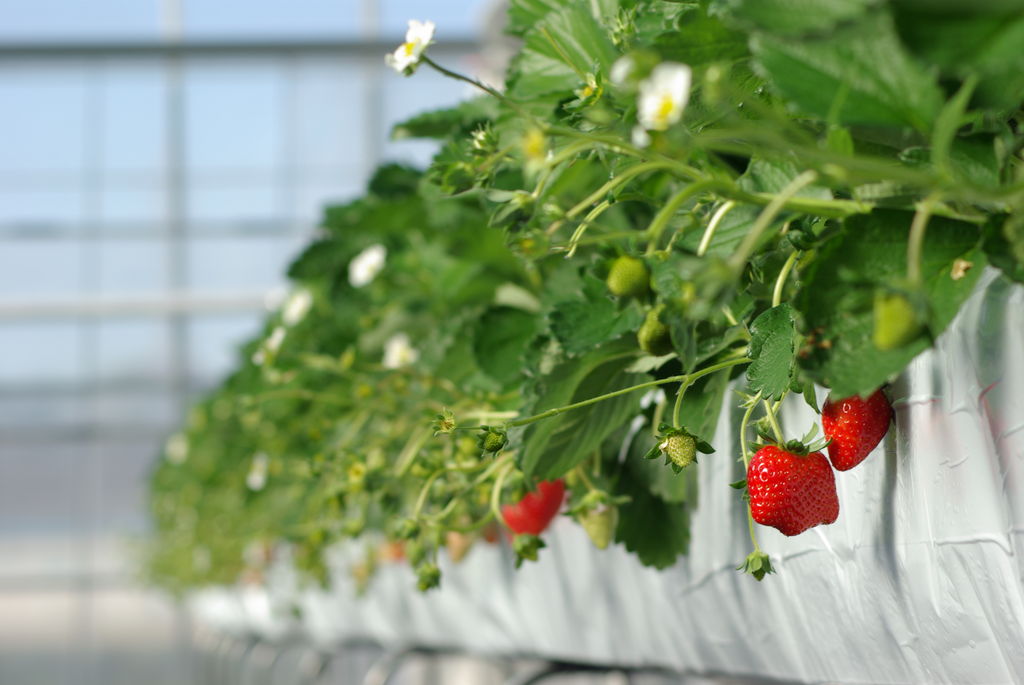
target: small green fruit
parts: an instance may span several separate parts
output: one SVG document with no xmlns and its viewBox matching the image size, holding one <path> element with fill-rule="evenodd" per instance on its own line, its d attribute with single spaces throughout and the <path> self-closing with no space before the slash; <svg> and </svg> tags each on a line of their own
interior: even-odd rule
<svg viewBox="0 0 1024 685">
<path fill-rule="evenodd" d="M 612 540 L 614 535 L 618 520 L 618 510 L 614 507 L 601 506 L 590 510 L 579 516 L 579 522 L 595 546 L 599 549 L 606 549 Z"/>
<path fill-rule="evenodd" d="M 880 350 L 886 351 L 903 347 L 912 342 L 920 335 L 923 327 L 916 309 L 904 294 L 889 292 L 877 292 L 874 301 L 874 323 L 873 340 L 876 347 Z"/>
<path fill-rule="evenodd" d="M 685 468 L 695 461 L 696 451 L 696 443 L 693 437 L 684 433 L 678 433 L 667 436 L 659 446 L 659 449 L 670 459 L 672 463 L 681 468 Z"/>
<path fill-rule="evenodd" d="M 649 311 L 637 334 L 639 347 L 645 352 L 654 356 L 660 356 L 668 354 L 674 350 L 669 328 L 658 318 L 663 308 L 659 306 Z"/>
<path fill-rule="evenodd" d="M 650 275 L 645 263 L 638 258 L 626 256 L 620 256 L 612 264 L 607 277 L 606 282 L 610 292 L 618 297 L 639 297 L 645 295 L 649 290 Z"/>
<path fill-rule="evenodd" d="M 485 427 L 485 431 L 480 436 L 478 440 L 478 447 L 482 450 L 487 453 L 495 454 L 504 448 L 507 443 L 507 436 L 504 430 L 489 428 Z"/>
</svg>

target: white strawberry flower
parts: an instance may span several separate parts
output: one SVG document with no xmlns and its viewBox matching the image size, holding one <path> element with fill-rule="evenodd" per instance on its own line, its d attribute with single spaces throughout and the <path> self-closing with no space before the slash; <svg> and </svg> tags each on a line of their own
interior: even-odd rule
<svg viewBox="0 0 1024 685">
<path fill-rule="evenodd" d="M 429 45 L 433 43 L 435 24 L 430 21 L 422 22 L 410 19 L 404 43 L 393 52 L 385 56 L 385 62 L 399 74 L 408 75 L 412 74 L 418 65 L 424 52 Z"/>
<path fill-rule="evenodd" d="M 313 298 L 312 294 L 308 289 L 300 288 L 292 293 L 288 298 L 282 310 L 282 321 L 285 325 L 290 327 L 295 325 L 302 321 L 311 308 L 313 303 Z"/>
<path fill-rule="evenodd" d="M 684 64 L 672 62 L 663 62 L 654 68 L 649 77 L 639 84 L 638 103 L 638 119 L 641 126 L 647 130 L 664 131 L 680 120 L 689 98 L 692 75 L 690 67 Z"/>
<path fill-rule="evenodd" d="M 386 342 L 384 351 L 383 366 L 389 369 L 396 369 L 416 362 L 419 357 L 419 352 L 411 346 L 411 342 L 408 336 L 404 333 L 397 333 Z"/>
<path fill-rule="evenodd" d="M 372 282 L 384 266 L 387 255 L 387 250 L 383 245 L 375 244 L 368 247 L 350 261 L 348 273 L 350 284 L 356 288 L 360 288 Z"/>
<path fill-rule="evenodd" d="M 286 336 L 286 330 L 283 326 L 278 326 L 273 329 L 271 333 L 256 352 L 252 356 L 252 362 L 257 365 L 263 365 L 268 359 L 272 359 L 280 349 Z"/>
<path fill-rule="evenodd" d="M 260 491 L 266 486 L 269 462 L 269 457 L 264 453 L 258 453 L 253 457 L 249 472 L 246 477 L 246 484 L 249 489 L 253 491 Z"/>
</svg>

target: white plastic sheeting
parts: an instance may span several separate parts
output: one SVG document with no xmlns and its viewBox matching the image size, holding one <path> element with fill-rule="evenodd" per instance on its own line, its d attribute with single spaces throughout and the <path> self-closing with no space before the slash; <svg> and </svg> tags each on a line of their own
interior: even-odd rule
<svg viewBox="0 0 1024 685">
<path fill-rule="evenodd" d="M 620 547 L 598 552 L 571 519 L 557 520 L 538 561 L 514 572 L 508 549 L 477 544 L 461 565 L 443 564 L 443 587 L 424 596 L 415 592 L 411 570 L 397 566 L 383 567 L 364 599 L 355 599 L 345 569 L 346 550 L 338 550 L 338 581 L 330 592 L 300 588 L 287 568 L 278 568 L 266 590 L 216 590 L 196 595 L 192 603 L 200 619 L 225 628 L 274 635 L 291 627 L 325 644 L 352 637 L 370 637 L 388 643 L 454 646 L 477 652 L 516 653 L 627 665 L 661 665 L 684 671 L 758 675 L 803 682 L 886 683 L 1024 683 L 1024 404 L 1024 289 L 990 272 L 935 348 L 921 355 L 891 386 L 897 425 L 862 466 L 837 475 L 841 512 L 837 522 L 790 539 L 760 526 L 761 546 L 770 553 L 778 573 L 760 583 L 734 570 L 749 552 L 744 505 L 728 484 L 742 472 L 733 458 L 739 416 L 732 409 L 723 414 L 714 443 L 718 452 L 700 461 L 700 504 L 693 518 L 691 553 L 670 570 L 646 569 Z M 784 407 L 782 419 L 790 434 L 800 435 L 817 417 L 798 399 Z M 298 623 L 290 623 L 292 603 L 302 608 Z"/>
</svg>

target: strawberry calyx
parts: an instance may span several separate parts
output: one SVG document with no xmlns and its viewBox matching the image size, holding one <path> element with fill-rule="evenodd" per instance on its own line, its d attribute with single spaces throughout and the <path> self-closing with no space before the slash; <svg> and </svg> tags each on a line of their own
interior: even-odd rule
<svg viewBox="0 0 1024 685">
<path fill-rule="evenodd" d="M 783 442 L 768 440 L 752 443 L 756 450 L 769 446 L 774 446 L 796 456 L 805 457 L 809 455 L 820 451 L 826 448 L 832 441 L 832 440 L 823 436 L 818 438 L 818 425 L 814 424 L 808 432 L 800 439 L 793 439 Z"/>
<path fill-rule="evenodd" d="M 746 558 L 745 562 L 735 569 L 751 575 L 758 581 L 761 582 L 766 575 L 775 573 L 769 555 L 758 549 L 754 551 Z"/>
<path fill-rule="evenodd" d="M 539 536 L 530 534 L 518 534 L 513 537 L 512 544 L 513 550 L 516 555 L 515 567 L 519 568 L 524 561 L 537 561 L 539 554 L 539 550 L 547 546 Z"/>
</svg>

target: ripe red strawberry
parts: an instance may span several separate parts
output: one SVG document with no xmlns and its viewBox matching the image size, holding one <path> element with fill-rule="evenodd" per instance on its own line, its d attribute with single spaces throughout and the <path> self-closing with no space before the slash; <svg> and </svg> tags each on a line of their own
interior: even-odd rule
<svg viewBox="0 0 1024 685">
<path fill-rule="evenodd" d="M 893 414 L 892 408 L 883 391 L 879 390 L 865 400 L 855 396 L 833 402 L 830 397 L 825 403 L 822 409 L 821 418 L 824 436 L 832 441 L 828 447 L 829 457 L 835 469 L 841 471 L 849 470 L 862 462 L 879 443 L 888 430 Z"/>
<path fill-rule="evenodd" d="M 819 452 L 803 455 L 770 444 L 759 450 L 752 459 L 747 470 L 747 485 L 753 519 L 763 525 L 774 527 L 787 536 L 794 536 L 816 525 L 833 523 L 838 518 L 839 506 L 833 471 L 825 457 Z"/>
<path fill-rule="evenodd" d="M 561 479 L 553 481 L 544 481 L 539 483 L 536 491 L 527 493 L 518 503 L 502 506 L 502 514 L 506 523 L 512 532 L 518 535 L 538 535 L 546 529 L 561 507 L 565 492 L 565 482 Z"/>
</svg>

